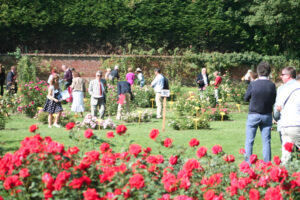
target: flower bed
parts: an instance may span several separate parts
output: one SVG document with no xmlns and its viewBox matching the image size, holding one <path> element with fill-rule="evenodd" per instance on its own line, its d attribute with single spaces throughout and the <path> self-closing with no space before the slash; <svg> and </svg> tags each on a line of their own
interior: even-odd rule
<svg viewBox="0 0 300 200">
<path fill-rule="evenodd" d="M 161 154 L 152 154 L 150 147 L 143 147 L 138 144 L 123 144 L 127 147 L 125 152 L 114 152 L 109 143 L 115 137 L 122 137 L 127 134 L 127 127 L 120 124 L 116 129 L 116 136 L 112 132 L 108 132 L 107 136 L 97 150 L 94 149 L 86 152 L 81 152 L 77 146 L 66 148 L 61 144 L 48 137 L 43 138 L 38 134 L 24 139 L 21 143 L 20 149 L 13 153 L 7 153 L 0 160 L 0 195 L 5 199 L 50 199 L 129 199 L 191 200 L 196 199 L 214 200 L 229 199 L 264 199 L 269 200 L 278 199 L 299 199 L 300 175 L 298 161 L 293 162 L 289 170 L 280 165 L 280 160 L 276 155 L 273 162 L 265 163 L 257 158 L 256 154 L 251 156 L 252 167 L 244 161 L 237 166 L 234 156 L 225 154 L 219 145 L 213 146 L 210 152 L 206 147 L 200 146 L 200 141 L 194 138 L 189 143 L 189 148 L 195 149 L 195 158 L 183 159 L 184 151 L 182 147 L 174 147 L 171 138 L 162 138 L 156 129 L 151 130 L 149 137 L 160 145 L 159 152 L 163 152 L 167 148 L 173 148 L 171 158 Z M 84 134 L 87 143 L 93 143 L 94 139 L 92 129 L 87 129 Z M 32 132 L 36 132 L 38 127 L 34 125 L 28 129 Z M 67 129 L 71 131 L 74 126 L 67 125 Z"/>
</svg>

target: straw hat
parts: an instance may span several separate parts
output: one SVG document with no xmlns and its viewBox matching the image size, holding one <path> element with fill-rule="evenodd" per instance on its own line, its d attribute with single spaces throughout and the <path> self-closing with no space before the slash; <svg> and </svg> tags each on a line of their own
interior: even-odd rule
<svg viewBox="0 0 300 200">
<path fill-rule="evenodd" d="M 138 69 L 137 67 L 136 72 L 142 72 L 142 71 L 139 67 Z"/>
</svg>

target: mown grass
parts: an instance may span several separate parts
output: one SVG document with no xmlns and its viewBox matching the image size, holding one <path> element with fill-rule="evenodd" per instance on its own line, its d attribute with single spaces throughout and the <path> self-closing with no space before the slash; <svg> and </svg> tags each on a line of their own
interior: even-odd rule
<svg viewBox="0 0 300 200">
<path fill-rule="evenodd" d="M 152 119 L 152 121 L 148 123 L 124 123 L 128 129 L 125 137 L 116 136 L 115 138 L 109 139 L 106 138 L 106 132 L 109 130 L 95 130 L 94 133 L 104 140 L 110 143 L 115 151 L 120 151 L 128 148 L 128 143 L 137 143 L 144 147 L 151 147 L 154 154 L 159 153 L 159 150 L 162 150 L 164 155 L 168 156 L 178 154 L 177 148 L 184 147 L 184 153 L 179 153 L 184 157 L 195 157 L 196 150 L 187 146 L 191 138 L 197 138 L 200 142 L 200 146 L 206 146 L 209 150 L 213 145 L 217 144 L 221 145 L 225 153 L 235 155 L 237 161 L 239 162 L 243 160 L 243 156 L 238 153 L 240 148 L 244 148 L 245 132 L 245 128 L 247 116 L 247 112 L 235 112 L 230 114 L 231 120 L 222 122 L 211 122 L 211 128 L 204 130 L 182 130 L 180 131 L 174 130 L 166 125 L 166 129 L 165 132 L 161 132 L 162 126 L 162 119 Z M 88 140 L 83 137 L 84 129 L 75 132 L 76 136 L 80 138 L 80 143 L 75 143 L 68 138 L 69 132 L 63 128 L 50 128 L 46 125 L 39 123 L 34 119 L 28 118 L 22 115 L 12 115 L 7 123 L 5 130 L 0 131 L 0 153 L 3 154 L 6 152 L 12 152 L 18 149 L 21 141 L 26 137 L 32 135 L 28 130 L 29 126 L 32 124 L 38 124 L 39 128 L 37 132 L 41 134 L 41 136 L 51 136 L 53 140 L 63 143 L 66 147 L 78 145 L 81 146 L 88 146 L 88 150 L 92 148 L 92 145 L 86 145 Z M 160 138 L 169 137 L 173 139 L 173 148 L 169 149 L 163 148 L 160 145 L 149 138 L 149 133 L 153 128 L 160 129 Z M 277 131 L 272 131 L 272 155 L 281 155 L 281 147 L 279 137 Z M 262 143 L 261 141 L 260 132 L 258 131 L 254 147 L 254 153 L 258 155 L 259 158 L 262 158 Z M 167 118 L 174 114 L 171 112 L 167 112 Z M 98 149 L 99 144 L 95 144 L 94 148 Z M 123 122 L 116 121 L 117 125 Z M 242 110 L 246 110 L 246 106 L 245 106 Z"/>
</svg>

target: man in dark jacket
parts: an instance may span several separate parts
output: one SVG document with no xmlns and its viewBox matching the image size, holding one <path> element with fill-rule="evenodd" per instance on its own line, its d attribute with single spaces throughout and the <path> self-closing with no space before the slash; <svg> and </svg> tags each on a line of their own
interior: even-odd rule
<svg viewBox="0 0 300 200">
<path fill-rule="evenodd" d="M 272 112 L 276 97 L 276 88 L 274 83 L 270 81 L 268 77 L 271 71 L 269 63 L 265 62 L 261 62 L 257 68 L 257 72 L 259 77 L 257 80 L 250 83 L 244 97 L 245 102 L 250 100 L 249 111 L 246 127 L 245 155 L 245 159 L 250 165 L 250 157 L 252 154 L 253 146 L 256 134 L 257 128 L 259 127 L 261 132 L 263 147 L 263 158 L 265 162 L 269 162 L 271 159 L 271 138 L 272 116 Z"/>
<path fill-rule="evenodd" d="M 110 74 L 109 78 L 112 82 L 114 85 L 114 81 L 116 78 L 118 82 L 119 80 L 120 79 L 118 70 L 119 68 L 117 64 L 114 69 L 114 70 L 111 71 Z"/>
<path fill-rule="evenodd" d="M 117 119 L 119 120 L 121 119 L 122 111 L 122 105 L 125 104 L 126 104 L 127 113 L 128 112 L 130 112 L 130 105 L 129 103 L 131 98 L 131 100 L 133 99 L 133 95 L 131 91 L 131 86 L 129 82 L 125 81 L 121 81 L 119 82 L 118 82 L 117 86 L 119 101 L 118 99 L 118 104 Z"/>
<path fill-rule="evenodd" d="M 198 76 L 196 81 L 198 85 L 200 91 L 201 91 L 205 90 L 208 85 L 209 85 L 210 81 L 208 77 L 208 74 L 206 72 L 206 68 L 202 68 L 202 70 L 200 74 Z"/>
<path fill-rule="evenodd" d="M 1 63 L 0 64 L 0 95 L 3 96 L 4 91 L 3 90 L 3 86 L 5 82 L 5 77 L 6 79 L 5 75 L 5 71 Z"/>
<path fill-rule="evenodd" d="M 6 89 L 11 93 L 16 93 L 17 91 L 17 85 L 16 74 L 16 70 L 15 66 L 12 66 L 11 69 L 12 70 L 8 72 L 7 76 L 6 85 Z"/>
</svg>

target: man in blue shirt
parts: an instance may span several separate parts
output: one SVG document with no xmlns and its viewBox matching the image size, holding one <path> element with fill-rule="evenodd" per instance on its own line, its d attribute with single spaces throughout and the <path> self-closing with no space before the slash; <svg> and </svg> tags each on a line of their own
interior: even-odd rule
<svg viewBox="0 0 300 200">
<path fill-rule="evenodd" d="M 154 89 L 155 93 L 155 98 L 157 109 L 157 114 L 156 118 L 161 118 L 162 108 L 161 91 L 162 89 L 163 91 L 164 82 L 164 78 L 160 71 L 160 69 L 156 68 L 155 67 L 154 72 L 156 76 L 154 80 L 152 81 L 151 85 Z"/>
<path fill-rule="evenodd" d="M 273 106 L 275 102 L 276 94 L 276 89 L 275 84 L 268 79 L 271 69 L 269 63 L 265 62 L 261 62 L 257 68 L 257 72 L 259 77 L 257 80 L 250 83 L 244 97 L 245 102 L 250 100 L 249 111 L 246 127 L 245 156 L 245 160 L 250 164 L 250 157 L 252 154 L 253 146 L 256 134 L 257 129 L 259 126 L 261 133 L 263 145 L 263 158 L 265 162 L 269 162 L 271 159 L 271 136 L 272 118 L 272 114 Z"/>
</svg>

